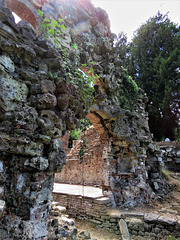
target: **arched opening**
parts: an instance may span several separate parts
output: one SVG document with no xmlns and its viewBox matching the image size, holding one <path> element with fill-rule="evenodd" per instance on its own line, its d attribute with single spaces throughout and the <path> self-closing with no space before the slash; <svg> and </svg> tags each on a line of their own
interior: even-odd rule
<svg viewBox="0 0 180 240">
<path fill-rule="evenodd" d="M 38 25 L 37 19 L 38 19 L 37 11 L 36 9 L 31 2 L 27 1 L 15 0 L 6 0 L 7 7 L 19 17 L 23 20 L 26 20 L 28 22 L 36 29 Z"/>
<path fill-rule="evenodd" d="M 85 139 L 87 147 L 86 148 L 83 157 L 80 156 L 80 152 L 81 148 L 83 132 L 80 135 L 78 140 L 74 140 L 72 148 L 68 148 L 68 140 L 70 133 L 68 133 L 62 138 L 63 146 L 65 150 L 67 158 L 66 163 L 61 172 L 56 174 L 55 178 L 55 182 L 73 184 L 101 187 L 105 185 L 109 186 L 109 164 L 108 157 L 109 143 L 107 137 L 107 135 L 99 117 L 93 113 L 88 113 L 87 117 L 93 125 L 90 125 L 87 129 L 85 133 Z"/>
</svg>

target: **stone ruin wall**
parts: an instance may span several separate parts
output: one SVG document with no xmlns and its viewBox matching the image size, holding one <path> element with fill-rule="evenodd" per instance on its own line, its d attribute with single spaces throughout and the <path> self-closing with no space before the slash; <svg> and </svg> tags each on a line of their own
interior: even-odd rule
<svg viewBox="0 0 180 240">
<path fill-rule="evenodd" d="M 164 164 L 165 168 L 169 169 L 168 170 L 180 173 L 180 142 L 157 142 L 158 145 L 161 150 L 161 154 L 162 160 Z"/>
<path fill-rule="evenodd" d="M 143 92 L 139 90 L 139 99 L 133 111 L 121 108 L 120 98 L 123 94 L 122 67 L 113 49 L 113 35 L 110 31 L 108 16 L 104 10 L 94 8 L 88 0 L 84 1 L 74 0 L 68 2 L 64 1 L 6 0 L 0 0 L 0 198 L 0 212 L 1 216 L 0 235 L 5 238 L 30 239 L 47 239 L 47 229 L 49 213 L 51 207 L 54 173 L 61 171 L 65 163 L 65 155 L 60 138 L 66 131 L 78 127 L 80 118 L 88 117 L 98 133 L 104 146 L 103 153 L 103 169 L 102 173 L 106 185 L 110 186 L 113 193 L 114 206 L 134 207 L 139 203 L 145 203 L 157 193 L 165 192 L 165 183 L 161 180 L 160 169 L 161 163 L 160 152 L 152 140 L 148 125 L 148 118 L 145 108 L 146 97 Z M 71 42 L 76 42 L 81 63 L 95 62 L 94 71 L 100 76 L 102 93 L 98 90 L 96 105 L 92 106 L 89 113 L 89 108 L 76 100 L 74 104 L 72 99 L 79 99 L 78 95 L 74 93 L 73 88 L 67 86 L 65 80 L 59 81 L 50 79 L 48 72 L 56 73 L 58 70 L 63 71 L 63 67 L 59 63 L 56 54 L 43 38 L 37 35 L 32 25 L 36 28 L 38 20 L 36 11 L 40 6 L 46 16 L 65 18 L 66 29 L 65 36 L 62 40 L 62 47 L 71 52 Z M 16 25 L 10 9 L 29 22 L 23 21 Z M 156 174 L 155 177 L 149 174 L 152 170 Z"/>
</svg>

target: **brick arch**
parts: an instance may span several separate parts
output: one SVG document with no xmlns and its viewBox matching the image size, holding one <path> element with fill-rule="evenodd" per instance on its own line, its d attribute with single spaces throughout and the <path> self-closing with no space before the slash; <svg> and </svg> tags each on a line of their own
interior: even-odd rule
<svg viewBox="0 0 180 240">
<path fill-rule="evenodd" d="M 80 159 L 79 153 L 81 138 L 81 134 L 79 140 L 73 141 L 73 148 L 67 148 L 68 144 L 69 133 L 65 134 L 65 136 L 61 139 L 63 143 L 63 146 L 65 150 L 67 158 L 66 163 L 61 172 L 55 175 L 55 182 L 85 185 L 94 186 L 109 186 L 109 143 L 107 134 L 105 128 L 101 119 L 97 114 L 93 113 L 89 113 L 86 117 L 89 119 L 92 124 L 88 129 L 86 133 L 87 148 L 83 157 L 83 160 Z"/>
<path fill-rule="evenodd" d="M 101 184 L 102 188 L 105 186 L 109 186 L 110 182 L 109 180 L 110 178 L 110 171 L 111 173 L 110 166 L 110 162 L 109 158 L 111 154 L 111 143 L 109 139 L 108 133 L 105 126 L 104 125 L 103 121 L 99 115 L 95 113 L 90 112 L 86 117 L 88 118 L 93 125 L 96 130 L 100 136 L 100 140 L 102 145 L 102 179 Z"/>
<path fill-rule="evenodd" d="M 108 138 L 107 133 L 104 126 L 103 127 L 103 123 L 101 119 L 97 114 L 93 113 L 90 112 L 87 116 L 86 116 L 95 128 L 96 130 L 100 136 L 100 137 L 102 144 L 107 144 L 108 142 Z"/>
<path fill-rule="evenodd" d="M 38 25 L 38 17 L 37 8 L 35 4 L 33 4 L 33 1 L 23 0 L 6 0 L 7 7 L 13 12 L 17 14 L 20 18 L 27 21 L 28 22 L 36 29 Z"/>
</svg>

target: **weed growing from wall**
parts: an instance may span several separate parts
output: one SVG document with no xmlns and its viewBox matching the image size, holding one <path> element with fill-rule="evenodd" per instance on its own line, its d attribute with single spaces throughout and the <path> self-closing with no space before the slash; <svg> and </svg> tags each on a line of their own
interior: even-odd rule
<svg viewBox="0 0 180 240">
<path fill-rule="evenodd" d="M 169 237 L 165 240 L 180 240 L 180 239 L 178 239 L 171 235 L 169 235 Z"/>
</svg>

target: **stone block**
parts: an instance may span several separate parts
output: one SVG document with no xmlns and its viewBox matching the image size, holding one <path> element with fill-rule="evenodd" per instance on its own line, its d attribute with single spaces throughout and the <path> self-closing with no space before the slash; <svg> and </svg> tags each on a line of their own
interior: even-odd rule
<svg viewBox="0 0 180 240">
<path fill-rule="evenodd" d="M 174 158 L 174 162 L 177 164 L 180 164 L 180 157 L 176 158 Z"/>
<path fill-rule="evenodd" d="M 47 169 L 49 165 L 49 163 L 48 159 L 41 157 L 35 157 L 30 159 L 29 159 L 25 161 L 24 166 L 29 167 L 36 169 L 40 171 L 43 171 Z"/>
<path fill-rule="evenodd" d="M 62 221 L 70 226 L 74 226 L 74 220 L 70 219 L 66 217 L 62 216 L 61 219 Z"/>
<path fill-rule="evenodd" d="M 145 222 L 153 222 L 151 223 L 156 222 L 157 222 L 159 217 L 159 215 L 151 213 L 146 213 L 145 212 L 144 217 Z"/>
<path fill-rule="evenodd" d="M 117 218 L 110 218 L 110 222 L 113 223 L 117 223 L 118 219 L 117 221 Z"/>
<path fill-rule="evenodd" d="M 26 84 L 19 82 L 15 80 L 9 75 L 5 73 L 1 75 L 0 82 L 0 99 L 1 97 L 0 108 L 1 108 L 6 111 L 12 111 L 16 109 L 18 105 L 22 105 L 27 99 L 28 91 L 29 91 L 26 85 Z"/>
<path fill-rule="evenodd" d="M 176 224 L 177 220 L 173 215 L 163 215 L 158 218 L 158 222 L 161 224 L 174 225 Z"/>
<path fill-rule="evenodd" d="M 151 173 L 151 177 L 154 179 L 159 178 L 159 173 Z"/>
<path fill-rule="evenodd" d="M 49 93 L 45 93 L 43 94 L 33 95 L 30 97 L 30 101 L 32 105 L 33 107 L 34 105 L 37 109 L 41 110 L 46 109 L 50 109 L 54 108 L 57 104 L 57 100 L 55 96 Z"/>
<path fill-rule="evenodd" d="M 6 73 L 6 71 L 9 72 L 14 72 L 15 69 L 14 64 L 10 58 L 11 57 L 3 56 L 4 55 L 0 56 L 0 67 L 2 71 L 3 69 Z"/>
<path fill-rule="evenodd" d="M 14 32 L 10 27 L 5 24 L 1 22 L 0 23 L 0 34 L 7 39 L 17 40 L 16 36 Z"/>
<path fill-rule="evenodd" d="M 4 193 L 4 187 L 0 187 L 0 199 L 3 197 Z"/>
<path fill-rule="evenodd" d="M 3 168 L 3 164 L 0 160 L 0 173 L 3 173 L 4 169 Z"/>
<path fill-rule="evenodd" d="M 1 200 L 0 201 L 0 217 L 2 215 L 5 209 L 5 201 Z"/>
<path fill-rule="evenodd" d="M 85 231 L 80 232 L 78 236 L 79 239 L 91 239 L 90 234 L 87 230 L 83 230 Z"/>
<path fill-rule="evenodd" d="M 130 240 L 130 237 L 128 229 L 126 222 L 122 219 L 119 221 L 119 226 L 122 239 L 123 240 Z"/>
<path fill-rule="evenodd" d="M 157 182 L 153 182 L 154 187 L 156 190 L 160 190 L 158 189 L 160 188 L 158 183 Z"/>
</svg>

